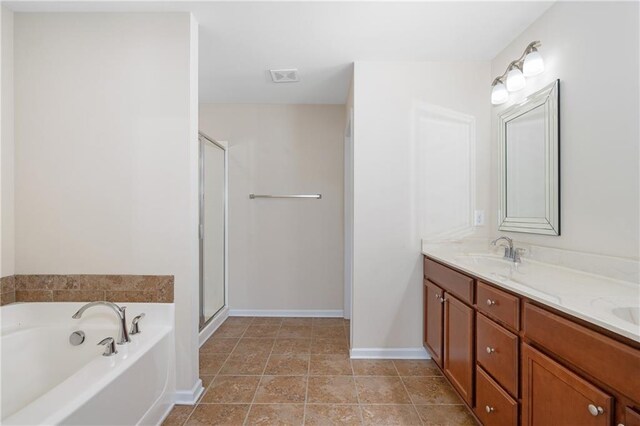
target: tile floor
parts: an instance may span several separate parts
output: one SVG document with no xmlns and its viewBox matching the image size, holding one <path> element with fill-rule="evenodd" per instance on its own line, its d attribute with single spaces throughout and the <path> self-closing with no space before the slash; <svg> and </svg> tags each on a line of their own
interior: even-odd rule
<svg viewBox="0 0 640 426">
<path fill-rule="evenodd" d="M 397 360 L 350 360 L 348 356 L 349 322 L 343 319 L 329 318 L 272 318 L 230 317 L 200 349 L 200 372 L 205 391 L 196 406 L 176 406 L 165 421 L 164 425 L 398 425 L 476 425 L 475 421 L 452 389 L 431 361 Z"/>
</svg>

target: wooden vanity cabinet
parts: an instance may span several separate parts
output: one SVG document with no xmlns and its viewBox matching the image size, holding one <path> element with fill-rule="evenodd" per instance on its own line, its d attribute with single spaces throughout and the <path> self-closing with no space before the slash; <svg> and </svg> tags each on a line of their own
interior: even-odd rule
<svg viewBox="0 0 640 426">
<path fill-rule="evenodd" d="M 483 425 L 565 426 L 640 426 L 640 345 L 505 289 L 469 276 L 425 256 L 424 269 L 424 345 L 451 384 Z"/>
<path fill-rule="evenodd" d="M 428 280 L 424 280 L 424 287 L 423 291 L 424 303 L 424 308 L 423 343 L 425 347 L 431 354 L 432 358 L 436 364 L 442 368 L 444 319 L 444 291 L 440 288 Z"/>
</svg>

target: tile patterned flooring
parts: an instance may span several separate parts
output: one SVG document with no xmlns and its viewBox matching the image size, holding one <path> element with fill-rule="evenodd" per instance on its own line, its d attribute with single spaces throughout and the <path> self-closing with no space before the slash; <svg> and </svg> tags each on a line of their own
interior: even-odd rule
<svg viewBox="0 0 640 426">
<path fill-rule="evenodd" d="M 200 350 L 200 374 L 206 391 L 195 406 L 175 406 L 163 425 L 450 425 L 475 425 L 476 423 L 459 398 L 430 360 L 349 360 L 348 352 L 349 321 L 337 318 L 289 318 L 229 317 Z"/>
</svg>

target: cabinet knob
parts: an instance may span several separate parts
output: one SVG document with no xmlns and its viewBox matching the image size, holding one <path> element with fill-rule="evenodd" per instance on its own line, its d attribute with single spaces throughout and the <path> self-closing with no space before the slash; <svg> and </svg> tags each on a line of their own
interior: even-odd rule
<svg viewBox="0 0 640 426">
<path fill-rule="evenodd" d="M 489 355 L 490 354 L 495 352 L 495 349 L 491 347 L 486 347 L 486 351 Z"/>
<path fill-rule="evenodd" d="M 494 410 L 494 408 L 490 406 L 486 405 L 488 406 L 485 406 L 485 409 L 487 413 L 492 413 Z"/>
<path fill-rule="evenodd" d="M 488 306 L 491 306 L 496 304 L 497 303 L 493 300 L 489 299 L 487 299 L 487 302 L 486 302 Z"/>
<path fill-rule="evenodd" d="M 593 405 L 594 404 L 589 404 L 588 406 L 588 410 L 592 416 L 596 416 L 600 415 L 604 413 L 604 409 L 602 407 Z"/>
</svg>

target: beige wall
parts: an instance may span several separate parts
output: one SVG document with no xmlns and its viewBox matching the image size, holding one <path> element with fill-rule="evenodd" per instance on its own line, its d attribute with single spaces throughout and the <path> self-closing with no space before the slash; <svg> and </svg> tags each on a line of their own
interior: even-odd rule
<svg viewBox="0 0 640 426">
<path fill-rule="evenodd" d="M 14 110 L 13 79 L 13 12 L 2 6 L 1 11 L 1 90 L 1 114 L 0 123 L 1 133 L 0 156 L 0 244 L 0 276 L 10 276 L 14 274 L 15 261 L 14 256 Z"/>
<path fill-rule="evenodd" d="M 345 122 L 344 105 L 256 105 L 202 104 L 200 110 L 200 129 L 213 138 L 229 142 L 229 306 L 231 310 L 342 310 L 343 292 L 343 137 Z M 322 193 L 322 200 L 248 199 L 249 193 L 264 194 L 291 194 Z"/>
<path fill-rule="evenodd" d="M 539 236 L 516 233 L 506 233 L 516 240 L 552 247 L 637 259 L 640 254 L 640 233 L 639 116 L 639 2 L 558 2 L 528 28 L 492 61 L 492 76 L 500 75 L 511 60 L 518 57 L 529 42 L 539 39 L 542 43 L 541 53 L 545 61 L 545 73 L 527 80 L 526 88 L 512 97 L 509 103 L 492 108 L 492 204 L 491 215 L 492 235 L 497 233 L 499 158 L 497 119 L 498 112 L 555 80 L 560 78 L 561 220 L 561 236 Z"/>
<path fill-rule="evenodd" d="M 143 274 L 175 276 L 176 327 L 178 390 L 191 390 L 198 378 L 197 328 L 198 284 L 197 201 L 197 167 L 198 149 L 196 119 L 197 91 L 194 30 L 195 24 L 188 13 L 166 14 L 71 13 L 41 14 L 15 14 L 15 76 L 16 154 L 15 158 L 16 274 Z"/>
<path fill-rule="evenodd" d="M 403 355 L 411 356 L 423 353 L 421 336 L 422 306 L 422 285 L 421 224 L 423 216 L 437 212 L 446 214 L 438 204 L 421 207 L 420 200 L 425 189 L 443 187 L 448 183 L 446 173 L 433 182 L 419 182 L 424 165 L 417 156 L 428 139 L 419 135 L 420 115 L 416 112 L 425 104 L 474 117 L 476 142 L 475 209 L 487 209 L 489 205 L 488 180 L 490 111 L 488 107 L 488 86 L 490 67 L 488 62 L 468 63 L 394 62 L 356 62 L 354 76 L 354 195 L 354 236 L 353 311 L 352 316 L 353 348 L 357 351 L 373 350 L 372 355 L 380 355 L 374 350 L 383 349 L 407 350 Z M 474 230 L 477 235 L 487 234 L 485 227 Z"/>
</svg>

